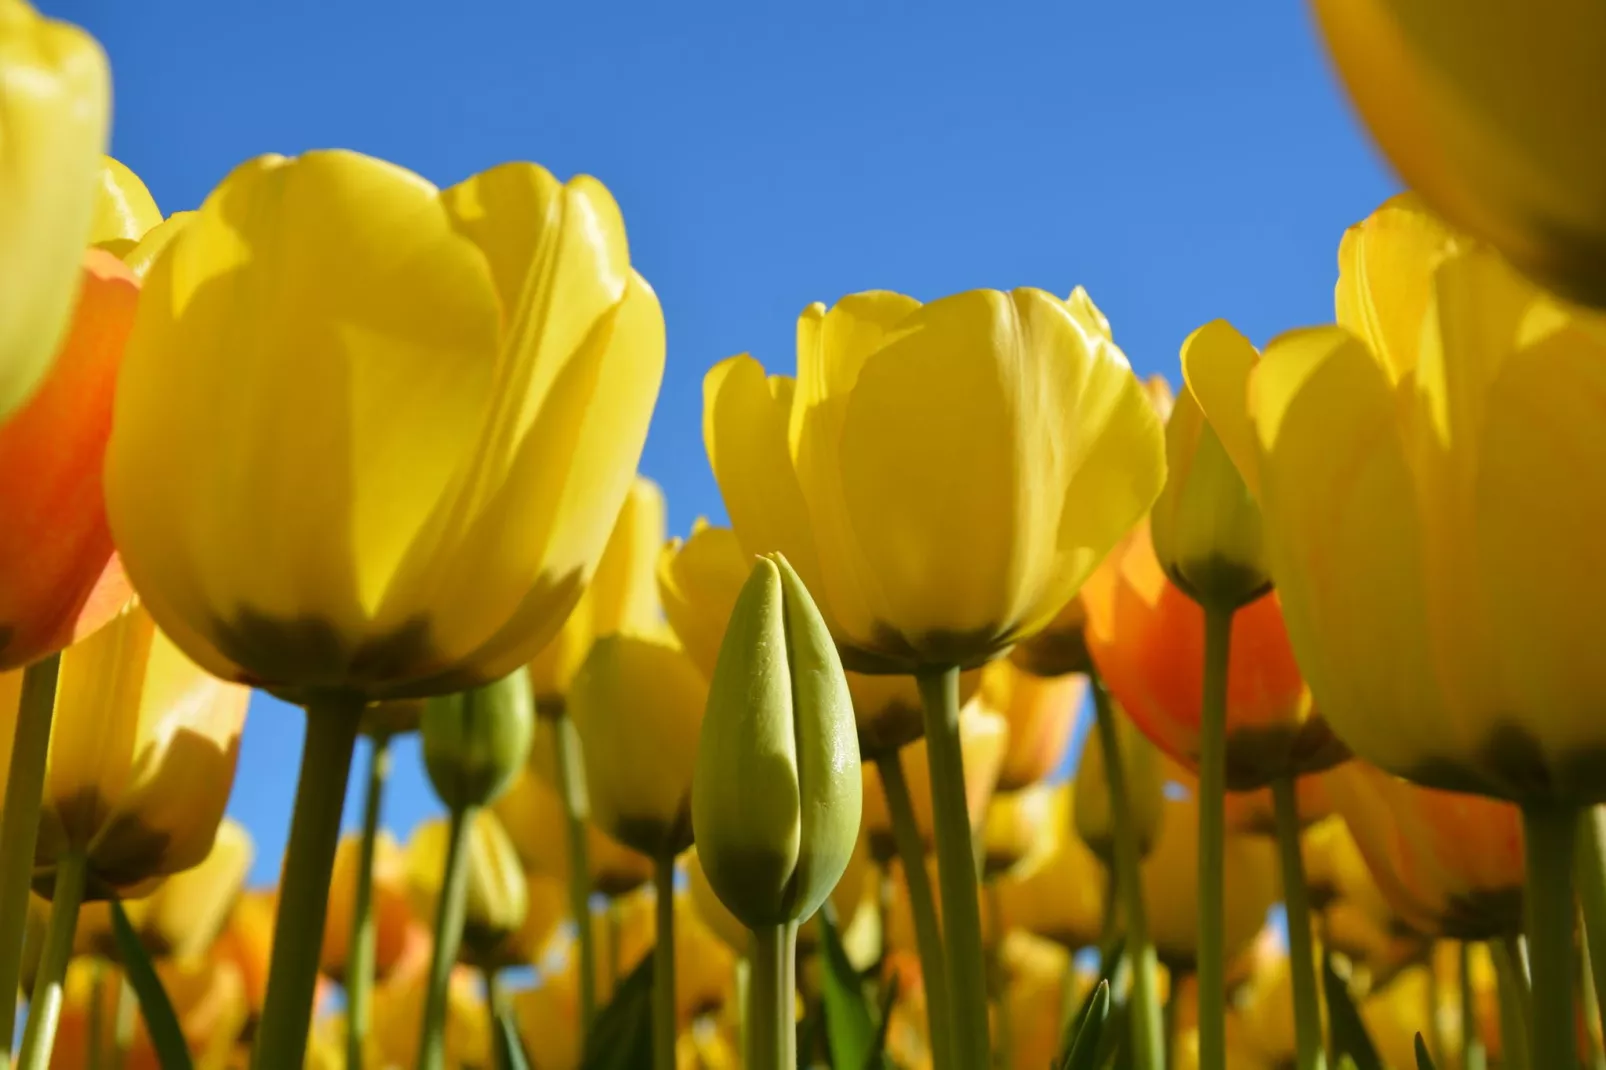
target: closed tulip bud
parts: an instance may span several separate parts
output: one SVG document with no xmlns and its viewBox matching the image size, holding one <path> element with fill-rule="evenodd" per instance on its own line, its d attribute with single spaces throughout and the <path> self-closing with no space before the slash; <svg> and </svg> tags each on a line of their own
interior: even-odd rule
<svg viewBox="0 0 1606 1070">
<path fill-rule="evenodd" d="M 1073 953 L 1098 944 L 1104 924 L 1109 879 L 1101 862 L 1077 836 L 1060 835 L 1055 851 L 1036 869 L 1014 876 L 1004 876 L 993 885 L 1005 928 L 1018 928 L 1055 942 Z M 1074 804 L 1070 784 L 1055 788 L 1055 821 L 1064 829 L 1072 825 Z"/>
<path fill-rule="evenodd" d="M 519 670 L 492 684 L 428 701 L 420 726 L 424 762 L 433 788 L 449 809 L 454 811 L 486 805 L 500 795 L 523 767 L 530 752 L 535 726 L 535 713 L 526 672 Z"/>
<path fill-rule="evenodd" d="M 51 364 L 66 328 L 79 284 L 79 262 L 90 236 L 107 133 L 110 91 L 106 57 L 94 39 L 74 25 L 43 18 L 24 0 L 0 1 L 0 159 L 0 291 L 6 295 L 6 314 L 0 320 L 0 421 L 11 415 L 28 399 Z"/>
<path fill-rule="evenodd" d="M 1232 611 L 1264 595 L 1272 586 L 1265 554 L 1260 511 L 1242 476 L 1190 389 L 1182 390 L 1166 426 L 1167 480 L 1150 518 L 1154 552 L 1167 576 L 1195 601 L 1208 608 Z M 1195 348 L 1217 348 L 1242 339 L 1224 321 L 1216 321 L 1196 330 L 1183 344 L 1184 362 Z"/>
<path fill-rule="evenodd" d="M 374 976 L 381 981 L 389 974 L 404 953 L 414 922 L 410 899 L 407 856 L 389 832 L 381 829 L 375 838 L 370 906 L 375 929 Z M 326 916 L 321 956 L 321 971 L 338 982 L 344 982 L 351 945 L 357 879 L 361 849 L 361 835 L 354 834 L 343 837 L 337 848 L 329 892 L 329 908 Z"/>
<path fill-rule="evenodd" d="M 859 751 L 850 697 L 831 635 L 802 582 L 783 557 L 760 558 L 737 600 L 713 677 L 698 750 L 698 773 L 693 790 L 693 817 L 704 872 L 725 905 L 751 929 L 810 918 L 842 876 L 855 845 L 861 814 Z"/>
<path fill-rule="evenodd" d="M 1164 798 L 1167 770 L 1164 756 L 1128 719 L 1117 711 L 1115 722 L 1121 752 L 1132 832 L 1140 858 L 1148 856 L 1158 838 L 1166 811 Z M 1085 741 L 1073 783 L 1075 801 L 1074 822 L 1077 835 L 1106 865 L 1112 865 L 1114 856 L 1114 828 L 1103 744 L 1099 733 L 1091 732 Z"/>
<path fill-rule="evenodd" d="M 477 810 L 462 833 L 468 838 L 466 899 L 460 960 L 481 967 L 497 962 L 501 947 L 523 928 L 529 904 L 524 872 L 512 843 L 493 812 Z M 421 824 L 412 834 L 406 850 L 409 890 L 415 913 L 419 918 L 435 918 L 448 846 L 449 828 L 447 820 L 437 819 Z"/>
<path fill-rule="evenodd" d="M 692 844 L 692 780 L 697 758 L 697 736 L 709 690 L 700 673 L 677 645 L 655 637 L 618 635 L 598 640 L 572 684 L 568 710 L 582 742 L 593 818 L 602 830 L 627 846 L 655 858 L 678 854 Z"/>
<path fill-rule="evenodd" d="M 1012 793 L 993 795 L 988 809 L 982 838 L 983 878 L 987 880 L 1018 870 L 1027 870 L 1047 859 L 1057 848 L 1061 830 L 1055 821 L 1063 812 L 1055 804 L 1055 788 L 1039 783 Z"/>
<path fill-rule="evenodd" d="M 1008 660 L 998 660 L 981 669 L 980 703 L 1002 715 L 1008 725 L 1007 742 L 996 785 L 999 792 L 1013 792 L 1042 780 L 1059 767 L 1070 742 L 1075 720 L 1082 708 L 1088 685 L 1085 676 L 1039 677 L 1023 671 Z"/>
<path fill-rule="evenodd" d="M 103 156 L 88 243 L 126 260 L 128 255 L 146 234 L 162 222 L 162 215 L 149 191 L 140 178 L 124 164 L 109 156 Z"/>
<path fill-rule="evenodd" d="M 569 859 L 565 834 L 565 816 L 561 797 L 546 779 L 526 769 L 516 777 L 508 789 L 491 804 L 528 869 L 566 882 L 569 877 Z M 642 886 L 653 878 L 652 860 L 613 839 L 590 822 L 586 826 L 587 859 L 591 874 L 590 885 L 595 892 L 610 898 L 621 896 Z"/>
</svg>

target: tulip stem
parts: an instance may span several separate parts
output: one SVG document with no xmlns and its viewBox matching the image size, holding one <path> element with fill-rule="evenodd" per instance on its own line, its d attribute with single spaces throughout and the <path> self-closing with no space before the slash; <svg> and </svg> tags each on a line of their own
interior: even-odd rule
<svg viewBox="0 0 1606 1070">
<path fill-rule="evenodd" d="M 1579 813 L 1570 807 L 1554 804 L 1531 804 L 1523 807 L 1527 877 L 1526 895 L 1533 1012 L 1532 1052 L 1535 1068 L 1574 1067 L 1578 1065 L 1575 1025 L 1573 927 L 1575 915 L 1572 874 Z"/>
<path fill-rule="evenodd" d="M 1206 606 L 1202 704 L 1200 734 L 1199 807 L 1199 911 L 1200 925 L 1197 960 L 1200 1070 L 1225 1070 L 1225 1015 L 1226 1007 L 1224 938 L 1225 756 L 1225 724 L 1227 684 L 1233 610 Z"/>
<path fill-rule="evenodd" d="M 339 693 L 314 699 L 307 706 L 306 727 L 298 782 L 276 913 L 269 976 L 253 1062 L 257 1070 L 280 1070 L 301 1065 L 304 1060 L 319 972 L 328 893 L 353 753 L 364 703 L 360 696 Z"/>
<path fill-rule="evenodd" d="M 1478 1026 L 1478 1016 L 1473 983 L 1471 960 L 1471 944 L 1464 941 L 1459 944 L 1458 970 L 1461 1032 L 1461 1070 L 1486 1070 L 1487 1058 Z"/>
<path fill-rule="evenodd" d="M 17 1065 L 19 1070 L 45 1070 L 49 1067 L 64 996 L 64 980 L 73 945 L 79 911 L 85 890 L 88 872 L 87 855 L 73 850 L 57 859 L 50 919 L 32 992 L 29 1011 Z"/>
<path fill-rule="evenodd" d="M 479 807 L 466 806 L 453 809 L 449 816 L 448 842 L 436 911 L 432 959 L 427 981 L 425 1009 L 421 1025 L 418 1070 L 443 1070 L 445 1063 L 445 1030 L 451 973 L 456 964 L 462 937 L 466 909 L 470 857 L 468 833 Z"/>
<path fill-rule="evenodd" d="M 990 1066 L 991 1053 L 976 864 L 967 800 L 959 725 L 959 668 L 955 667 L 916 676 L 922 698 L 933 809 L 942 921 L 946 947 L 954 1064 L 967 1070 Z"/>
<path fill-rule="evenodd" d="M 1584 931 L 1587 942 L 1587 955 L 1593 983 L 1597 996 L 1606 992 L 1606 808 L 1596 806 L 1586 810 L 1581 819 L 1575 864 L 1579 896 L 1584 917 Z M 1597 1019 L 1606 1037 L 1606 1019 L 1597 1008 Z"/>
<path fill-rule="evenodd" d="M 953 1070 L 953 1044 L 949 1026 L 946 962 L 941 931 L 926 864 L 926 848 L 917 823 L 899 752 L 891 749 L 875 758 L 887 805 L 894 839 L 909 896 L 926 999 L 926 1014 L 934 1070 Z"/>
<path fill-rule="evenodd" d="M 655 942 L 654 946 L 652 1010 L 654 1070 L 676 1070 L 675 1046 L 677 1033 L 676 974 L 674 938 L 674 897 L 675 865 L 673 852 L 666 852 L 655 860 Z"/>
<path fill-rule="evenodd" d="M 370 736 L 371 754 L 364 802 L 363 821 L 353 905 L 352 929 L 344 981 L 347 998 L 347 1068 L 361 1068 L 371 1018 L 371 994 L 377 959 L 377 931 L 372 900 L 374 860 L 383 794 L 390 766 L 390 733 L 375 733 Z"/>
<path fill-rule="evenodd" d="M 1530 1051 L 1529 990 L 1514 952 L 1513 941 L 1500 940 L 1489 942 L 1488 946 L 1497 976 L 1502 1047 L 1502 1065 L 1510 1070 L 1529 1070 L 1532 1066 Z"/>
<path fill-rule="evenodd" d="M 1580 971 L 1580 994 L 1587 1025 L 1585 1031 L 1588 1050 L 1586 1064 L 1592 1070 L 1606 1070 L 1606 1048 L 1603 1044 L 1603 1035 L 1595 1028 L 1601 1020 L 1601 1008 L 1596 980 L 1593 949 L 1586 937 L 1580 948 L 1583 960 Z M 1581 926 L 1587 930 L 1587 925 Z"/>
<path fill-rule="evenodd" d="M 1277 777 L 1272 783 L 1276 837 L 1279 854 L 1287 924 L 1295 1029 L 1297 1070 L 1325 1070 L 1326 1060 L 1322 1037 L 1308 892 L 1300 846 L 1300 823 L 1295 779 L 1287 775 Z"/>
<path fill-rule="evenodd" d="M 1130 1000 L 1130 1024 L 1134 1066 L 1163 1070 L 1166 1064 L 1166 1032 L 1159 997 L 1157 955 L 1150 938 L 1141 880 L 1141 861 L 1115 710 L 1097 670 L 1089 672 L 1095 707 L 1095 720 L 1104 759 L 1113 830 L 1113 856 L 1112 891 L 1120 896 L 1126 927 L 1125 952 L 1134 969 Z M 1106 920 L 1115 916 L 1113 895 L 1106 903 Z"/>
<path fill-rule="evenodd" d="M 3 816 L 0 820 L 0 993 L 11 994 L 0 999 L 0 1070 L 7 1070 L 11 1062 L 20 975 L 47 754 L 54 710 L 60 655 L 54 653 L 28 666 L 24 673 L 5 793 Z"/>
<path fill-rule="evenodd" d="M 596 935 L 591 924 L 591 889 L 587 839 L 589 816 L 589 795 L 585 779 L 580 737 L 572 721 L 561 707 L 542 709 L 555 734 L 554 747 L 560 792 L 564 806 L 570 907 L 577 929 L 581 1036 L 588 1036 L 596 1013 L 596 986 L 597 968 Z"/>
<path fill-rule="evenodd" d="M 796 1038 L 795 953 L 797 922 L 752 929 L 750 980 L 748 1006 L 746 1070 L 794 1070 L 797 1066 Z"/>
</svg>

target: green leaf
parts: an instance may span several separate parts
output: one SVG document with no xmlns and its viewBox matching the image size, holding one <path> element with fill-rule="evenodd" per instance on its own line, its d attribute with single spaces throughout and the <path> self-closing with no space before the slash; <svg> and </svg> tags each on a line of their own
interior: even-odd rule
<svg viewBox="0 0 1606 1070">
<path fill-rule="evenodd" d="M 1418 1070 L 1437 1070 L 1429 1053 L 1422 1034 L 1418 1032 L 1414 1039 L 1415 1055 Z"/>
<path fill-rule="evenodd" d="M 652 1065 L 652 1009 L 653 955 L 650 951 L 619 985 L 609 1003 L 597 1014 L 586 1040 L 581 1070 L 642 1070 Z"/>
<path fill-rule="evenodd" d="M 1323 984 L 1328 1007 L 1333 1055 L 1337 1059 L 1347 1056 L 1351 1058 L 1357 1070 L 1382 1070 L 1382 1062 L 1350 995 L 1348 986 L 1333 967 L 1330 954 L 1323 957 Z"/>
<path fill-rule="evenodd" d="M 1101 1041 L 1110 1012 L 1111 1003 L 1109 982 L 1101 980 L 1085 1006 L 1073 1030 L 1068 1032 L 1062 1043 L 1062 1052 L 1056 1070 L 1095 1070 L 1100 1065 Z"/>
<path fill-rule="evenodd" d="M 495 1066 L 500 1070 L 530 1070 L 529 1063 L 510 1011 L 504 1007 L 495 1014 L 496 1034 L 494 1038 L 495 1048 Z"/>
<path fill-rule="evenodd" d="M 826 1040 L 832 1066 L 840 1070 L 881 1067 L 882 1063 L 881 1039 L 885 1030 L 878 1029 L 872 1005 L 857 973 L 848 959 L 830 909 L 825 907 L 818 914 L 821 935 L 820 942 L 823 965 L 822 997 Z"/>
<path fill-rule="evenodd" d="M 158 975 L 120 901 L 114 898 L 110 902 L 115 940 L 127 979 L 136 996 L 162 1070 L 192 1070 L 191 1057 L 177 1017 Z"/>
</svg>

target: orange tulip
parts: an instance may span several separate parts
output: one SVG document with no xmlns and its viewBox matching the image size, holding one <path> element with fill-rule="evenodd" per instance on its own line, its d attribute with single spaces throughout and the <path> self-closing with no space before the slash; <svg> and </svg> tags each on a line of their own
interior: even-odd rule
<svg viewBox="0 0 1606 1070">
<path fill-rule="evenodd" d="M 1109 689 L 1131 718 L 1158 746 L 1191 770 L 1198 770 L 1203 682 L 1204 610 L 1164 576 L 1144 523 L 1095 573 L 1081 593 L 1088 610 L 1087 642 L 1092 656 Z M 1292 651 L 1275 594 L 1246 605 L 1233 616 L 1226 711 L 1227 785 L 1232 791 L 1266 787 L 1276 777 L 1320 771 L 1343 759 L 1347 752 L 1315 710 Z"/>
<path fill-rule="evenodd" d="M 1059 766 L 1069 744 L 1073 727 L 1087 691 L 1087 679 L 1079 674 L 1048 678 L 1029 674 L 1005 658 L 988 664 L 981 672 L 979 702 L 1002 715 L 1008 724 L 1007 745 L 999 772 L 997 791 L 1014 792 L 1043 779 Z"/>
<path fill-rule="evenodd" d="M 266 992 L 278 895 L 271 889 L 249 889 L 238 898 L 224 928 L 211 948 L 210 959 L 228 962 L 238 969 L 243 982 L 249 1021 L 254 1021 L 261 1012 Z M 325 978 L 319 977 L 314 1007 L 322 1003 L 331 983 Z"/>
<path fill-rule="evenodd" d="M 139 282 L 112 253 L 93 249 L 85 252 L 79 296 L 68 334 L 49 374 L 29 402 L 0 428 L 0 513 L 8 519 L 0 528 L 0 670 L 17 668 L 62 648 L 108 621 L 128 599 L 128 587 L 115 558 L 104 506 L 102 475 L 118 370 L 138 301 Z"/>
<path fill-rule="evenodd" d="M 1276 836 L 1273 792 L 1268 788 L 1242 792 L 1228 792 L 1225 797 L 1225 817 L 1228 831 L 1270 837 Z M 1295 784 L 1298 817 L 1302 828 L 1306 828 L 1331 815 L 1332 807 L 1322 776 L 1306 776 L 1298 779 Z"/>
</svg>

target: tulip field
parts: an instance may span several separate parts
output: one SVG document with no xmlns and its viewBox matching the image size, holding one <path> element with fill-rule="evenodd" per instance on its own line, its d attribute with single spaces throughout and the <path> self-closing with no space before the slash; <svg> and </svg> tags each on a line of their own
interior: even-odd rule
<svg viewBox="0 0 1606 1070">
<path fill-rule="evenodd" d="M 638 471 L 666 372 L 666 316 L 604 182 L 507 161 L 440 188 L 405 166 L 345 148 L 245 159 L 194 208 L 163 215 L 141 177 L 110 152 L 112 66 L 92 35 L 18 0 L 0 0 L 0 989 L 0 1070 L 378 1070 L 1606 1070 L 1606 616 L 1606 419 L 1606 7 L 1577 0 L 1531 5 L 1414 0 L 1312 0 L 1310 11 L 1345 92 L 1405 188 L 1330 237 L 1337 264 L 1331 318 L 1255 344 L 1225 318 L 1196 323 L 1168 376 L 1139 377 L 1088 290 L 972 289 L 923 302 L 890 288 L 848 293 L 797 315 L 795 361 L 728 356 L 702 377 L 701 441 L 728 518 L 670 539 L 665 490 Z M 253 688 L 306 712 L 287 846 L 272 888 L 246 887 L 257 846 L 229 810 Z M 440 815 L 396 840 L 381 817 L 398 740 L 414 735 Z M 348 787 L 362 800 L 358 829 L 341 835 Z"/>
</svg>

